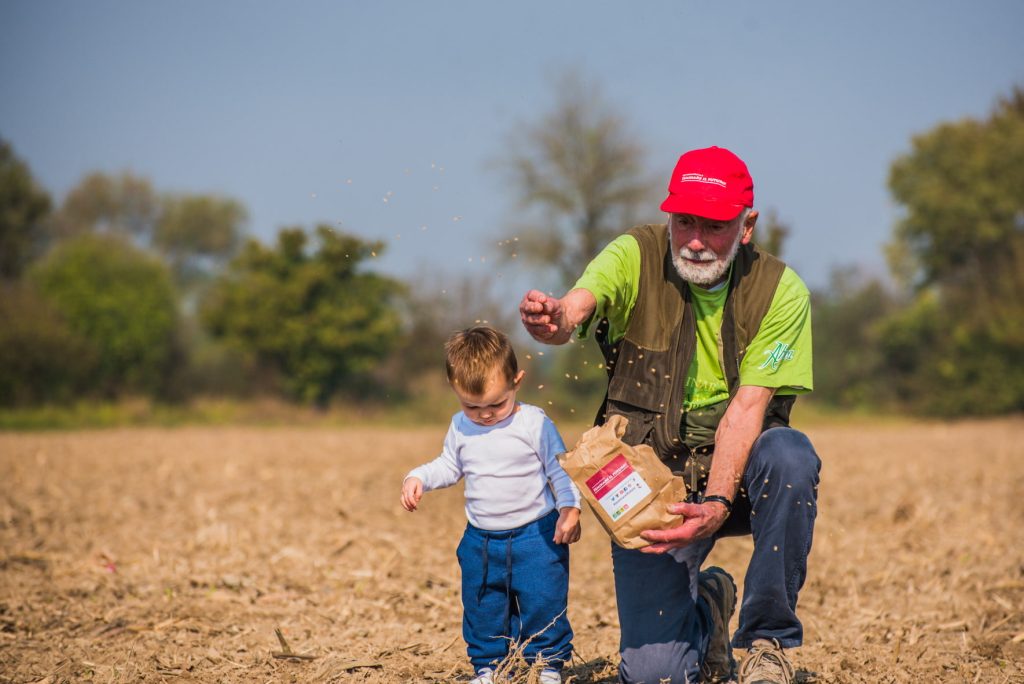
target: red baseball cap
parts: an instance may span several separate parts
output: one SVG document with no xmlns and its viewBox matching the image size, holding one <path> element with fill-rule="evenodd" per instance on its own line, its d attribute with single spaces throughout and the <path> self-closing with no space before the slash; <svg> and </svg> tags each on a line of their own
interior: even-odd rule
<svg viewBox="0 0 1024 684">
<path fill-rule="evenodd" d="M 668 185 L 668 196 L 661 205 L 662 210 L 669 213 L 690 214 L 714 220 L 729 221 L 737 217 L 743 209 L 753 207 L 753 182 L 746 165 L 740 158 L 727 149 L 714 146 L 687 152 L 679 158 Z"/>
</svg>

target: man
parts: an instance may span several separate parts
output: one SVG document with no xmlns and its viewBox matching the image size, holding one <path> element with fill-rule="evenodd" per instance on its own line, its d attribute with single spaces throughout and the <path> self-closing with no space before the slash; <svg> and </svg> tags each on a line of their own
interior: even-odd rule
<svg viewBox="0 0 1024 684">
<path fill-rule="evenodd" d="M 630 444 L 649 443 L 672 470 L 685 478 L 688 500 L 668 507 L 685 518 L 678 527 L 641 533 L 653 544 L 638 551 L 611 547 L 621 633 L 619 674 L 622 682 L 732 682 L 737 673 L 731 647 L 749 650 L 738 672 L 740 684 L 791 684 L 795 673 L 783 650 L 802 644 L 802 625 L 794 613 L 812 539 L 820 461 L 806 436 L 787 426 L 795 395 L 812 390 L 809 293 L 800 278 L 779 260 L 757 249 L 750 240 L 759 213 L 753 209 L 753 182 L 743 160 L 722 147 L 688 151 L 677 162 L 661 209 L 668 214 L 667 225 L 637 226 L 612 242 L 591 262 L 574 287 L 559 300 L 532 289 L 519 304 L 523 325 L 536 340 L 551 344 L 565 344 L 578 328 L 582 338 L 596 322 L 594 333 L 605 355 L 610 382 L 597 422 L 617 413 L 630 419 L 624 439 Z M 728 626 L 737 601 L 733 579 L 722 568 L 699 570 L 718 537 L 752 533 L 755 546 L 746 576 L 738 629 L 730 645 Z"/>
</svg>

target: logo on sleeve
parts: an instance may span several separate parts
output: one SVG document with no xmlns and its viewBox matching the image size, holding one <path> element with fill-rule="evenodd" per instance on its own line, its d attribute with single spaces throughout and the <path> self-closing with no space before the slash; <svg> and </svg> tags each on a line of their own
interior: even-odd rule
<svg viewBox="0 0 1024 684">
<path fill-rule="evenodd" d="M 776 341 L 774 348 L 763 353 L 768 357 L 759 367 L 759 369 L 771 368 L 772 371 L 776 371 L 781 363 L 793 359 L 795 355 L 795 351 L 786 344 L 780 341 Z"/>
</svg>

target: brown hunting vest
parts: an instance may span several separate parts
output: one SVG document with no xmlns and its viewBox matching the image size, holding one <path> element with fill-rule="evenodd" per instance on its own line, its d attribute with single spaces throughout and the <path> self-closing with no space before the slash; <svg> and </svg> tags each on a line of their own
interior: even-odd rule
<svg viewBox="0 0 1024 684">
<path fill-rule="evenodd" d="M 609 415 L 620 414 L 630 419 L 624 442 L 633 445 L 647 443 L 676 472 L 681 462 L 698 452 L 706 453 L 709 462 L 714 443 L 687 447 L 682 430 L 685 417 L 684 404 L 687 374 L 696 348 L 696 326 L 689 286 L 679 275 L 671 261 L 667 225 L 643 225 L 627 231 L 640 243 L 641 270 L 638 294 L 624 337 L 613 344 L 608 341 L 608 319 L 602 319 L 595 328 L 595 336 L 603 352 L 609 376 L 606 398 L 595 421 L 601 425 Z M 732 399 L 739 387 L 739 369 L 750 342 L 756 335 L 773 298 L 786 265 L 779 259 L 748 244 L 740 247 L 733 263 L 719 340 L 719 355 Z M 794 396 L 775 396 L 768 405 L 762 430 L 788 424 Z M 710 413 L 714 428 L 724 412 L 725 401 Z"/>
</svg>

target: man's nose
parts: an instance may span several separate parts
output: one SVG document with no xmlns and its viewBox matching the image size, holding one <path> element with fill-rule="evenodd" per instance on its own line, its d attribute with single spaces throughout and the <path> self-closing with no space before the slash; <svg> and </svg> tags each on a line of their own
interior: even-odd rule
<svg viewBox="0 0 1024 684">
<path fill-rule="evenodd" d="M 697 230 L 690 233 L 685 244 L 690 250 L 697 252 L 702 251 L 706 246 Z"/>
</svg>

